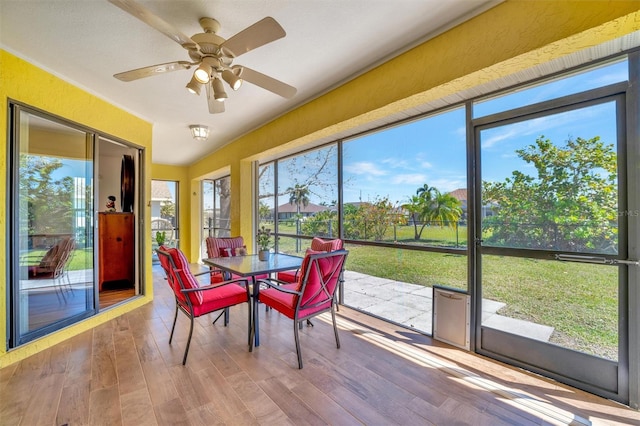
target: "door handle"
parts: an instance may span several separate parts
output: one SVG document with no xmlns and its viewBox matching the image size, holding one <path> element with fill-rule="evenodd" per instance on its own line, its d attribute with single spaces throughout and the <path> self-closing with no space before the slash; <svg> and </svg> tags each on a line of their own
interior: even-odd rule
<svg viewBox="0 0 640 426">
<path fill-rule="evenodd" d="M 628 259 L 614 259 L 596 256 L 575 255 L 569 254 L 556 254 L 554 259 L 561 261 L 570 261 L 586 263 L 602 264 L 615 265 L 623 264 L 625 265 L 636 266 L 640 265 L 640 261 L 636 260 Z"/>
</svg>

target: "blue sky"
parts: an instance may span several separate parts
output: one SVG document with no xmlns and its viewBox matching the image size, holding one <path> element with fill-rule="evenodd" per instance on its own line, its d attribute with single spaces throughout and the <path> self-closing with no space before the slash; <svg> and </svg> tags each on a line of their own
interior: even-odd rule
<svg viewBox="0 0 640 426">
<path fill-rule="evenodd" d="M 465 119 L 464 110 L 459 108 L 441 114 L 365 136 L 345 143 L 344 148 L 344 198 L 345 202 L 356 201 L 370 201 L 387 195 L 392 203 L 402 204 L 425 183 L 438 188 L 442 193 L 467 186 Z M 539 136 L 543 135 L 557 145 L 564 145 L 569 138 L 581 137 L 587 139 L 600 135 L 603 142 L 616 144 L 615 110 L 613 102 L 486 130 L 481 133 L 482 180 L 502 181 L 516 169 L 535 176 L 535 170 L 517 157 L 515 150 L 533 144 Z M 569 78 L 537 86 L 478 104 L 473 111 L 478 117 L 519 107 L 598 87 L 627 79 L 627 62 L 619 62 Z"/>
</svg>

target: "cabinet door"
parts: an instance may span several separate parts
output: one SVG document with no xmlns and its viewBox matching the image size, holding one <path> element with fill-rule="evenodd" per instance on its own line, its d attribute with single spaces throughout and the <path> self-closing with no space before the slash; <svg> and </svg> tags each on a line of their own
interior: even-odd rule
<svg viewBox="0 0 640 426">
<path fill-rule="evenodd" d="M 128 286 L 133 286 L 134 243 L 133 238 L 134 232 L 133 213 L 100 213 L 99 228 L 100 248 L 99 261 L 100 291 L 105 282 L 109 282 L 116 281 Z"/>
</svg>

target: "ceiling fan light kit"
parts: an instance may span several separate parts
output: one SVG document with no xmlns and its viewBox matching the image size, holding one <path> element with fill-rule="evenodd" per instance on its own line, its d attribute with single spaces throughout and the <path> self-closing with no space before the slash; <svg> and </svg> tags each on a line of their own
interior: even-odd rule
<svg viewBox="0 0 640 426">
<path fill-rule="evenodd" d="M 202 86 L 206 84 L 209 113 L 220 113 L 224 111 L 223 105 L 216 106 L 212 99 L 221 103 L 228 97 L 224 89 L 223 80 L 235 91 L 239 89 L 245 81 L 265 89 L 285 98 L 292 98 L 297 91 L 294 87 L 251 69 L 238 65 L 231 65 L 234 59 L 247 52 L 284 37 L 286 34 L 283 28 L 271 17 L 264 18 L 226 40 L 217 34 L 220 29 L 219 21 L 204 16 L 199 22 L 204 32 L 189 37 L 179 31 L 149 10 L 132 0 L 108 0 L 113 4 L 138 19 L 167 36 L 187 50 L 192 62 L 178 61 L 150 66 L 120 73 L 113 76 L 126 82 L 172 71 L 197 67 L 186 87 L 189 92 L 199 96 Z"/>
<path fill-rule="evenodd" d="M 186 86 L 187 90 L 191 93 L 199 96 L 201 91 L 202 85 L 195 77 L 195 74 L 190 81 Z"/>
<path fill-rule="evenodd" d="M 208 126 L 204 125 L 190 125 L 189 127 L 191 131 L 192 136 L 195 140 L 202 141 L 203 141 L 207 139 L 209 134 L 209 130 Z"/>
<path fill-rule="evenodd" d="M 194 73 L 194 77 L 199 83 L 204 84 L 208 83 L 210 79 L 210 77 L 212 70 L 211 66 L 203 62 L 199 66 Z"/>
<path fill-rule="evenodd" d="M 212 81 L 212 86 L 215 100 L 220 102 L 224 102 L 224 100 L 228 98 L 228 97 L 224 89 L 224 85 L 220 79 L 216 77 Z"/>
<path fill-rule="evenodd" d="M 243 80 L 232 71 L 229 69 L 227 69 L 222 72 L 221 76 L 225 80 L 234 91 L 239 89 L 241 87 Z"/>
</svg>

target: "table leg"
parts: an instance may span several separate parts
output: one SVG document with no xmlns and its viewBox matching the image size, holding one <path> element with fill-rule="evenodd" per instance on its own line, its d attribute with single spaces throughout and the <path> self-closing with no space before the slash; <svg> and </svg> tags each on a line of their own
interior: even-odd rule
<svg viewBox="0 0 640 426">
<path fill-rule="evenodd" d="M 259 283 L 256 281 L 255 276 L 252 276 L 253 286 L 253 319 L 254 337 L 255 341 L 254 342 L 256 348 L 260 345 L 259 334 Z"/>
</svg>

